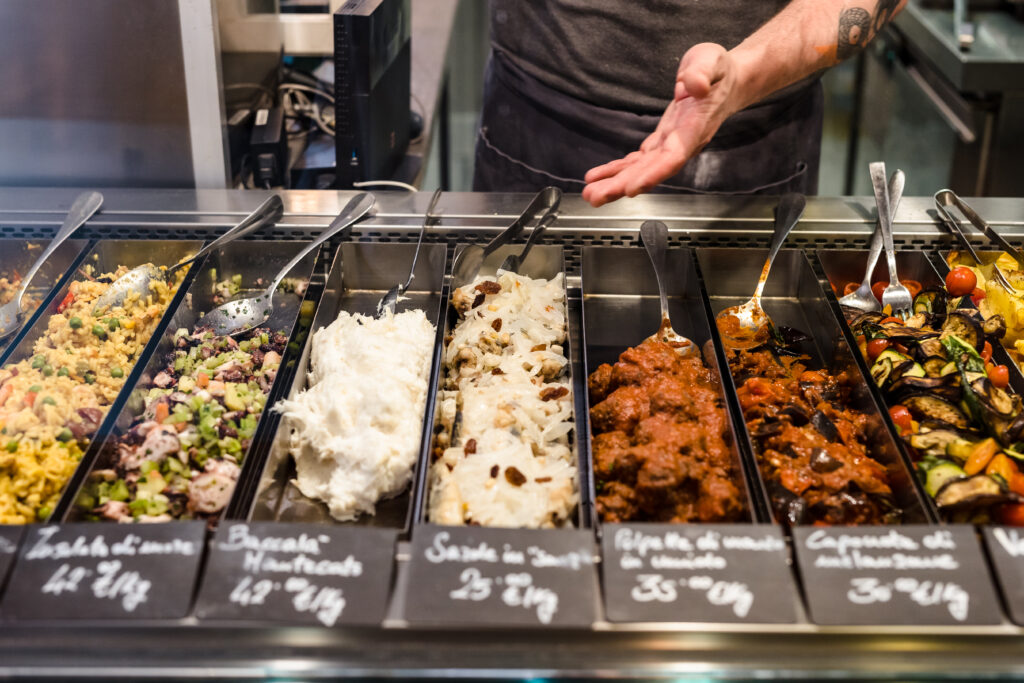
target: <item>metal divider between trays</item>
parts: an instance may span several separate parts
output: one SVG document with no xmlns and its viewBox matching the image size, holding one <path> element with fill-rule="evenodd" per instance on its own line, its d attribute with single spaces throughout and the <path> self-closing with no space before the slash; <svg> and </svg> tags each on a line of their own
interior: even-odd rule
<svg viewBox="0 0 1024 683">
<path fill-rule="evenodd" d="M 113 427 L 133 388 L 141 376 L 150 357 L 156 350 L 174 312 L 182 302 L 201 265 L 197 263 L 190 266 L 177 290 L 161 316 L 160 320 L 135 362 L 116 398 L 107 409 L 99 427 L 93 435 L 74 472 L 65 484 L 61 495 L 47 521 L 63 519 L 73 503 L 73 499 L 92 466 L 102 444 Z M 41 335 L 42 329 L 33 336 L 36 325 L 41 325 L 43 315 L 39 315 L 31 331 L 21 338 L 18 346 L 8 356 L 5 362 L 9 362 L 17 355 L 28 357 L 31 346 Z M 63 286 L 52 295 L 45 310 L 48 314 L 55 312 L 55 303 L 65 295 L 72 279 L 68 277 Z M 153 245 L 155 250 L 159 244 L 166 246 L 192 245 L 192 253 L 201 248 L 202 242 L 175 241 L 160 241 Z M 96 254 L 105 243 L 98 243 L 89 251 L 89 256 Z M 111 250 L 119 245 L 115 241 Z M 135 265 L 145 262 L 140 260 Z M 81 261 L 75 270 L 81 266 Z"/>
</svg>

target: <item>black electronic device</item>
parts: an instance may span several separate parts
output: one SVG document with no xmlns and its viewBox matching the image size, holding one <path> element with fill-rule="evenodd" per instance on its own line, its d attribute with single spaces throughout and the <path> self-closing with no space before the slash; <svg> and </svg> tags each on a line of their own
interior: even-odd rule
<svg viewBox="0 0 1024 683">
<path fill-rule="evenodd" d="M 409 143 L 411 49 L 410 33 L 411 11 L 410 0 L 349 0 L 334 13 L 335 50 L 336 187 L 351 188 L 354 182 L 391 178 L 402 159 Z"/>
</svg>

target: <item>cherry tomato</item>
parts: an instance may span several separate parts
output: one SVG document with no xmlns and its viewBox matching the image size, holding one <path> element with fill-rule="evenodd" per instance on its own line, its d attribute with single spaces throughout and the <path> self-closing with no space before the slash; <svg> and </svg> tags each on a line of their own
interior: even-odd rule
<svg viewBox="0 0 1024 683">
<path fill-rule="evenodd" d="M 993 351 L 991 343 L 985 340 L 983 348 L 980 355 L 984 362 L 987 363 L 991 359 Z"/>
<path fill-rule="evenodd" d="M 874 362 L 881 353 L 890 346 L 891 342 L 887 339 L 872 339 L 866 346 L 868 357 L 871 362 Z"/>
<path fill-rule="evenodd" d="M 986 295 L 985 291 L 980 288 L 975 287 L 971 293 L 970 297 L 975 306 L 979 306 L 981 301 L 985 299 Z"/>
<path fill-rule="evenodd" d="M 977 285 L 977 278 L 970 268 L 963 266 L 958 266 L 950 271 L 945 278 L 946 289 L 952 296 L 964 296 L 972 293 Z"/>
<path fill-rule="evenodd" d="M 1010 526 L 1024 526 L 1024 504 L 1015 503 L 1013 504 L 1005 504 L 1000 509 L 1000 520 L 1002 524 Z"/>
<path fill-rule="evenodd" d="M 872 285 L 871 290 L 876 299 L 881 303 L 883 291 L 888 285 L 888 281 L 884 281 L 882 282 L 877 282 Z"/>
<path fill-rule="evenodd" d="M 989 379 L 995 387 L 1002 389 L 1007 387 L 1009 382 L 1009 373 L 1006 365 L 997 365 L 988 368 L 987 373 Z"/>
<path fill-rule="evenodd" d="M 904 279 L 900 281 L 909 291 L 912 297 L 916 297 L 918 293 L 922 290 L 922 286 L 919 281 Z"/>
<path fill-rule="evenodd" d="M 851 294 L 859 288 L 859 283 L 850 282 L 844 287 L 843 292 L 843 296 Z"/>
<path fill-rule="evenodd" d="M 902 405 L 897 405 L 890 408 L 889 413 L 894 424 L 899 428 L 901 432 L 908 432 L 912 430 L 912 418 L 908 409 Z"/>
</svg>

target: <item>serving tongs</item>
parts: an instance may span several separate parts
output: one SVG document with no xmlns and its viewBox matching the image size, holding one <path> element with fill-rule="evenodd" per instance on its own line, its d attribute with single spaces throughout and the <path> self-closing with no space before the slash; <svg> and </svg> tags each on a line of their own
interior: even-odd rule
<svg viewBox="0 0 1024 683">
<path fill-rule="evenodd" d="M 486 246 L 469 245 L 464 248 L 455 259 L 452 270 L 452 286 L 457 288 L 470 283 L 474 280 L 488 257 L 498 249 L 516 238 L 537 214 L 543 213 L 521 253 L 511 263 L 507 258 L 501 268 L 505 270 L 517 271 L 539 235 L 557 216 L 557 211 L 562 195 L 561 190 L 555 187 L 546 187 L 535 195 L 531 202 L 518 218 L 504 230 L 496 236 Z"/>
<path fill-rule="evenodd" d="M 979 266 L 984 264 L 981 259 L 962 230 L 960 222 L 953 217 L 948 209 L 954 206 L 967 218 L 971 225 L 983 234 L 1017 262 L 1018 269 L 1024 270 L 1024 252 L 1012 245 L 996 231 L 951 189 L 942 189 L 935 193 L 934 198 L 938 216 Z M 1010 293 L 1019 294 L 1017 288 L 1012 285 L 995 262 L 992 264 L 996 279 Z"/>
</svg>

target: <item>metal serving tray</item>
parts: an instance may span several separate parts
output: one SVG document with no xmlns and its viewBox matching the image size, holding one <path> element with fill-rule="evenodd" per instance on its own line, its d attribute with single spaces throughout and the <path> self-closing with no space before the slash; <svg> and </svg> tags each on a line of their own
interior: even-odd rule
<svg viewBox="0 0 1024 683">
<path fill-rule="evenodd" d="M 123 405 L 111 430 L 101 444 L 89 470 L 89 474 L 96 470 L 113 467 L 117 461 L 119 440 L 143 411 L 145 396 L 153 386 L 153 379 L 166 365 L 166 357 L 173 351 L 175 331 L 182 328 L 192 331 L 200 315 L 214 308 L 214 287 L 217 282 L 235 275 L 242 275 L 240 296 L 250 296 L 264 289 L 256 281 L 278 271 L 306 245 L 297 242 L 237 241 L 210 254 L 199 269 L 186 294 L 183 302 L 174 312 L 166 329 Z M 286 373 L 283 369 L 289 355 L 286 351 L 278 374 L 268 394 L 268 400 L 249 448 L 243 455 L 242 470 L 231 502 L 217 518 L 221 518 L 246 491 L 242 484 L 255 465 L 250 457 L 266 434 L 267 416 L 278 386 L 286 382 Z M 294 336 L 303 299 L 298 293 L 278 293 L 273 298 L 274 309 L 269 320 L 262 326 L 287 335 L 290 339 Z M 315 250 L 289 272 L 289 277 L 309 280 L 312 274 L 319 250 Z M 63 521 L 84 521 L 85 513 L 73 504 L 79 491 L 69 491 L 68 511 Z M 83 486 L 88 479 L 87 475 L 80 480 Z"/>
<path fill-rule="evenodd" d="M 866 373 L 858 362 L 842 327 L 836 318 L 807 258 L 802 251 L 786 249 L 780 252 L 766 285 L 762 302 L 765 310 L 775 323 L 797 329 L 812 338 L 800 345 L 799 350 L 811 357 L 809 368 L 825 368 L 832 374 L 848 373 L 861 379 L 851 396 L 851 408 L 865 414 L 869 420 L 867 432 L 870 456 L 887 467 L 896 501 L 903 511 L 902 523 L 908 524 L 934 521 L 931 508 L 919 490 L 909 464 L 905 461 L 889 426 L 887 412 L 870 389 Z M 697 249 L 697 257 L 714 315 L 726 307 L 744 303 L 749 297 L 763 268 L 766 252 L 759 249 L 722 249 Z M 780 522 L 771 508 L 771 502 L 759 467 L 757 467 L 759 486 L 773 521 Z M 744 421 L 743 430 L 747 445 L 757 461 L 758 456 Z M 735 398 L 736 386 L 731 373 L 726 373 L 729 394 Z"/>
<path fill-rule="evenodd" d="M 572 453 L 578 467 L 577 482 L 580 498 L 574 520 L 576 526 L 586 528 L 590 526 L 589 514 L 584 512 L 589 504 L 586 494 L 586 451 L 581 446 L 580 436 L 585 428 L 581 416 L 580 395 L 585 389 L 585 383 L 581 379 L 580 353 L 573 323 L 573 313 L 568 306 L 568 297 L 566 289 L 567 337 L 564 346 L 568 362 L 569 381 L 574 393 L 573 431 L 570 438 Z M 560 246 L 548 245 L 533 247 L 519 270 L 520 274 L 533 278 L 550 279 L 565 271 L 564 249 Z M 419 483 L 421 488 L 417 523 L 428 523 L 429 469 L 431 462 L 432 438 L 424 453 L 423 477 Z M 523 245 L 506 245 L 491 253 L 480 268 L 480 275 L 487 276 L 493 275 L 507 256 L 521 252 Z M 435 405 L 439 402 L 440 392 L 444 382 L 443 347 L 438 352 L 438 369 L 429 401 Z M 453 307 L 447 305 L 442 340 L 447 338 L 459 319 Z M 440 431 L 437 410 L 431 416 L 432 435 Z M 460 249 L 456 249 L 456 260 Z"/>
<path fill-rule="evenodd" d="M 53 290 L 64 283 L 65 279 L 70 275 L 72 266 L 81 258 L 89 240 L 68 240 L 61 245 L 40 268 L 30 284 L 25 296 L 34 298 L 38 303 L 37 307 L 27 315 L 21 330 L 29 329 L 35 320 L 35 316 L 48 304 L 47 295 Z M 0 239 L 0 278 L 10 277 L 16 273 L 23 275 L 29 270 L 47 244 L 47 240 Z M 4 358 L 4 353 L 8 348 L 12 348 L 21 335 L 16 334 L 0 341 L 0 363 Z"/>
<path fill-rule="evenodd" d="M 587 378 L 602 363 L 614 364 L 623 351 L 639 344 L 658 329 L 660 322 L 660 306 L 656 279 L 645 249 L 633 247 L 584 247 L 582 255 L 583 338 L 585 372 L 582 379 L 587 443 L 587 467 L 590 501 L 596 501 L 589 417 L 590 405 Z M 711 330 L 693 261 L 693 251 L 688 248 L 674 248 L 667 251 L 666 285 L 673 328 L 705 350 L 704 359 L 717 370 L 719 356 L 710 345 Z M 752 495 L 750 468 L 740 454 L 736 408 L 726 401 L 724 382 L 720 390 L 730 421 L 730 441 L 737 470 L 742 473 L 742 492 L 745 497 L 746 521 L 751 522 L 767 518 L 762 502 Z M 601 523 L 595 505 L 592 510 L 594 524 L 600 535 Z"/>
<path fill-rule="evenodd" d="M 364 515 L 354 522 L 339 522 L 330 516 L 326 504 L 304 497 L 291 482 L 294 475 L 294 463 L 288 451 L 289 425 L 276 414 L 267 431 L 273 440 L 252 504 L 243 516 L 253 521 L 309 522 L 390 528 L 408 532 L 416 507 L 416 492 L 420 490 L 419 480 L 423 477 L 424 459 L 429 449 L 434 406 L 433 396 L 428 396 L 423 423 L 421 445 L 413 482 L 403 495 L 378 502 L 375 515 Z M 335 321 L 341 311 L 372 316 L 381 297 L 393 285 L 406 278 L 412 262 L 415 244 L 345 243 L 338 249 L 309 336 Z M 443 287 L 446 264 L 446 246 L 441 244 L 424 244 L 416 265 L 415 279 L 396 307 L 396 313 L 417 308 L 423 310 L 439 329 L 445 298 Z M 311 345 L 307 343 L 298 362 L 288 397 L 292 398 L 307 387 Z M 440 346 L 435 338 L 429 387 L 434 385 Z"/>
<path fill-rule="evenodd" d="M 111 272 L 121 265 L 133 267 L 149 262 L 159 265 L 169 265 L 197 252 L 203 244 L 199 241 L 155 240 L 108 240 L 97 243 L 84 258 L 77 262 L 74 272 L 69 273 L 59 288 L 52 292 L 45 306 L 38 311 L 31 325 L 21 332 L 15 345 L 8 351 L 5 364 L 21 361 L 31 356 L 34 343 L 46 333 L 50 316 L 56 313 L 58 305 L 65 297 L 71 284 L 85 265 L 92 265 L 97 273 Z M 102 442 L 122 404 L 139 377 L 142 368 L 155 348 L 177 305 L 182 299 L 194 276 L 195 268 L 190 268 L 183 281 L 126 379 L 118 396 L 106 410 L 104 419 L 91 440 L 75 472 L 65 485 L 64 492 L 49 519 L 61 519 L 70 503 L 68 491 L 77 491 L 95 453 L 98 443 Z"/>
</svg>

